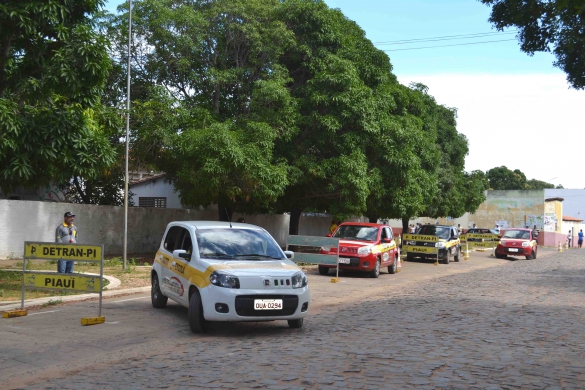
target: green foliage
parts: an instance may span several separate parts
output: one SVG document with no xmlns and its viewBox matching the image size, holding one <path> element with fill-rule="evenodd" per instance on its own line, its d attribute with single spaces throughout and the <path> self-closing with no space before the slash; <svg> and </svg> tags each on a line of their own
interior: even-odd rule
<svg viewBox="0 0 585 390">
<path fill-rule="evenodd" d="M 534 179 L 532 179 L 527 181 L 527 186 L 532 190 L 536 190 L 551 189 L 555 188 L 554 184 Z"/>
<path fill-rule="evenodd" d="M 94 177 L 114 161 L 114 153 L 107 140 L 101 120 L 100 92 L 105 82 L 110 65 L 106 49 L 108 40 L 93 29 L 90 17 L 103 3 L 98 0 L 87 0 L 75 2 L 62 0 L 48 0 L 44 2 L 23 0 L 0 4 L 0 109 L 0 185 L 4 191 L 20 186 L 37 188 L 50 182 L 62 183 L 67 181 L 73 176 Z"/>
<path fill-rule="evenodd" d="M 513 171 L 504 166 L 489 169 L 486 173 L 490 185 L 490 189 L 497 190 L 526 190 L 530 189 L 527 184 L 525 174 L 517 169 Z"/>
<path fill-rule="evenodd" d="M 513 171 L 504 166 L 500 166 L 487 171 L 486 174 L 489 184 L 490 189 L 495 190 L 541 190 L 549 188 L 555 188 L 554 184 L 534 179 L 527 180 L 525 174 L 521 171 L 517 169 Z M 561 189 L 563 187 L 559 185 Z"/>
<path fill-rule="evenodd" d="M 489 21 L 499 30 L 509 27 L 516 27 L 519 31 L 518 37 L 521 44 L 521 50 L 531 55 L 537 52 L 548 52 L 552 50 L 556 58 L 554 65 L 560 68 L 566 73 L 568 81 L 574 89 L 585 89 L 585 57 L 582 50 L 585 45 L 585 0 L 553 0 L 549 1 L 535 0 L 479 0 L 483 3 L 492 6 L 492 11 Z"/>
</svg>

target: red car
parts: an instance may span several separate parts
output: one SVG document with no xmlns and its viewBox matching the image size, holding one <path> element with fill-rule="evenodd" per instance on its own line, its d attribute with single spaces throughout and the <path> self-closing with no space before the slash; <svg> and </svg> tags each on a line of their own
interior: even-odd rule
<svg viewBox="0 0 585 390">
<path fill-rule="evenodd" d="M 339 269 L 369 272 L 370 276 L 376 278 L 379 276 L 381 267 L 388 267 L 388 273 L 393 274 L 397 273 L 397 265 L 400 254 L 393 235 L 392 228 L 386 225 L 371 223 L 347 222 L 339 225 L 333 234 L 328 236 L 336 237 L 340 239 L 339 244 L 340 251 L 339 256 Z M 327 275 L 330 268 L 336 269 L 336 265 L 326 265 L 320 264 L 318 267 L 320 275 Z M 337 247 L 323 247 L 319 250 L 321 254 L 337 254 Z"/>
<path fill-rule="evenodd" d="M 495 251 L 495 256 L 498 258 L 504 258 L 507 256 L 525 256 L 526 259 L 536 259 L 537 253 L 537 246 L 536 237 L 531 229 L 519 228 L 510 228 L 505 231 Z"/>
</svg>

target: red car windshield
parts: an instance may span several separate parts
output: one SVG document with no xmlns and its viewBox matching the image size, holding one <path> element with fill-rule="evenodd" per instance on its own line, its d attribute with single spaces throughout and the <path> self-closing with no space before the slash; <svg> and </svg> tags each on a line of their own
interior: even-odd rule
<svg viewBox="0 0 585 390">
<path fill-rule="evenodd" d="M 509 229 L 504 233 L 503 238 L 520 239 L 530 239 L 530 233 L 529 231 L 519 230 L 515 230 Z"/>
<path fill-rule="evenodd" d="M 378 227 L 371 227 L 355 225 L 341 225 L 333 235 L 333 237 L 344 239 L 357 240 L 376 241 L 378 236 Z"/>
</svg>

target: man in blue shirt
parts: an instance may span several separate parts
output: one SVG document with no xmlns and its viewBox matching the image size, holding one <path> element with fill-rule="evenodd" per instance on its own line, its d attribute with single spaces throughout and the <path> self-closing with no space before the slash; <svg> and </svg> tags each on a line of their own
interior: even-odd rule
<svg viewBox="0 0 585 390">
<path fill-rule="evenodd" d="M 578 247 L 580 248 L 582 247 L 583 239 L 584 235 L 582 230 L 582 228 L 578 234 Z"/>
</svg>

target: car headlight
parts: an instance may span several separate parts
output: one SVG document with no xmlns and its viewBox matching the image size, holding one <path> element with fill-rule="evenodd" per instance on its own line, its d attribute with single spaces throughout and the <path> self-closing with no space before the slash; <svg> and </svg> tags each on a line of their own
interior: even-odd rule
<svg viewBox="0 0 585 390">
<path fill-rule="evenodd" d="M 503 246 L 507 245 L 506 244 L 506 241 L 502 241 L 499 243 Z"/>
<path fill-rule="evenodd" d="M 331 250 L 331 248 L 329 247 L 321 247 L 320 250 L 324 252 L 330 252 Z"/>
<path fill-rule="evenodd" d="M 522 247 L 529 247 L 530 245 L 530 243 L 528 242 L 522 242 Z"/>
<path fill-rule="evenodd" d="M 238 277 L 231 274 L 215 271 L 210 275 L 210 282 L 214 285 L 221 287 L 237 289 L 241 288 L 240 287 L 240 283 Z"/>
<path fill-rule="evenodd" d="M 445 243 L 443 242 L 437 242 L 435 245 L 435 247 L 439 248 L 443 248 L 445 247 Z"/>
<path fill-rule="evenodd" d="M 371 246 L 366 246 L 364 247 L 360 247 L 357 252 L 359 256 L 360 255 L 367 255 L 373 252 Z"/>
<path fill-rule="evenodd" d="M 298 272 L 293 275 L 291 279 L 292 287 L 295 288 L 302 288 L 307 286 L 308 282 L 308 280 L 306 276 L 303 272 Z"/>
</svg>

